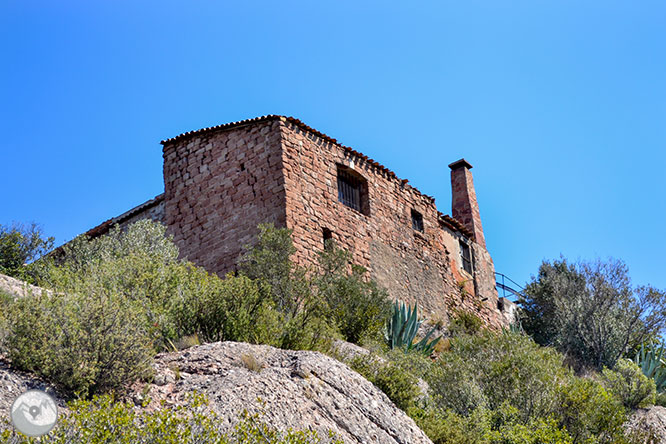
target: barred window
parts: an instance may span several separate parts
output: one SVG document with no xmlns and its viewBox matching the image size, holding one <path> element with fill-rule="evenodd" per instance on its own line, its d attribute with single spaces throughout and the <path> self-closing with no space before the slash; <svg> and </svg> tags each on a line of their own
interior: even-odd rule
<svg viewBox="0 0 666 444">
<path fill-rule="evenodd" d="M 472 265 L 472 259 L 471 252 L 470 248 L 468 244 L 461 240 L 460 241 L 460 247 L 462 263 L 462 266 L 465 271 L 471 274 L 473 270 Z"/>
<path fill-rule="evenodd" d="M 422 232 L 424 231 L 423 218 L 422 214 L 417 211 L 413 209 L 411 211 L 412 225 L 413 229 Z"/>
<path fill-rule="evenodd" d="M 345 205 L 364 214 L 369 214 L 369 210 L 367 200 L 367 181 L 357 173 L 350 169 L 339 165 L 337 172 L 338 196 L 338 200 Z"/>
</svg>

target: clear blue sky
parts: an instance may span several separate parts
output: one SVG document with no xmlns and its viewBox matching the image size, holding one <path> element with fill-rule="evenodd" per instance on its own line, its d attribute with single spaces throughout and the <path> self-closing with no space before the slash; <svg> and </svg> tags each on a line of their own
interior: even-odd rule
<svg viewBox="0 0 666 444">
<path fill-rule="evenodd" d="M 0 38 L 1 224 L 36 221 L 61 243 L 163 191 L 161 140 L 192 129 L 268 114 L 292 115 L 381 162 L 427 194 L 435 196 L 440 210 L 450 214 L 450 181 L 447 164 L 464 156 L 472 165 L 486 238 L 497 269 L 524 283 L 544 259 L 614 257 L 627 261 L 634 283 L 666 288 L 664 222 L 666 218 L 666 5 L 663 1 L 439 1 L 435 2 L 313 1 L 302 2 L 144 1 L 54 1 L 4 0 L 0 5 Z"/>
</svg>

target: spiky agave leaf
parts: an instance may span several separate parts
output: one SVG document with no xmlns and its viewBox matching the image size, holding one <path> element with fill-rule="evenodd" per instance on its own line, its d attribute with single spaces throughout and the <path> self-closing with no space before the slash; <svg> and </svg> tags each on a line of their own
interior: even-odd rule
<svg viewBox="0 0 666 444">
<path fill-rule="evenodd" d="M 393 306 L 393 313 L 384 330 L 385 340 L 392 349 L 401 348 L 405 351 L 415 350 L 426 354 L 430 354 L 441 337 L 429 342 L 428 341 L 435 329 L 430 330 L 424 339 L 415 343 L 415 339 L 422 322 L 418 318 L 418 309 L 415 303 L 413 307 L 400 302 L 396 300 Z"/>
<path fill-rule="evenodd" d="M 440 336 L 429 342 L 428 341 L 431 335 L 435 332 L 434 326 L 426 335 L 422 340 L 417 343 L 414 347 L 415 350 L 423 352 L 425 354 L 430 355 L 434 349 L 435 345 L 440 341 L 442 337 Z"/>
<path fill-rule="evenodd" d="M 642 344 L 640 349 L 638 350 L 634 359 L 634 362 L 640 367 L 643 374 L 650 378 L 654 379 L 657 391 L 660 392 L 666 390 L 666 363 L 664 360 L 664 356 L 666 350 L 663 344 L 658 346 L 655 344 Z"/>
</svg>

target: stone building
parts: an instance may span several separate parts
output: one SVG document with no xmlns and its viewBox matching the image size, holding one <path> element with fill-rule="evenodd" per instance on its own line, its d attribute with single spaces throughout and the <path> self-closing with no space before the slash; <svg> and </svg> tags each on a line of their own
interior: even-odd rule
<svg viewBox="0 0 666 444">
<path fill-rule="evenodd" d="M 452 188 L 452 216 L 439 213 L 433 197 L 422 193 L 379 163 L 292 117 L 271 115 L 188 132 L 162 142 L 165 193 L 87 232 L 92 237 L 103 234 L 114 224 L 126 225 L 143 218 L 150 218 L 166 225 L 183 257 L 220 275 L 234 270 L 244 246 L 254 241 L 258 223 L 269 222 L 292 229 L 296 249 L 295 260 L 303 264 L 314 262 L 326 239 L 334 239 L 339 246 L 351 252 L 355 263 L 365 266 L 376 281 L 388 290 L 392 298 L 416 303 L 429 318 L 446 321 L 452 311 L 461 309 L 474 312 L 491 325 L 498 327 L 507 323 L 496 292 L 493 261 L 486 248 L 470 165 L 464 158 L 450 164 Z"/>
</svg>

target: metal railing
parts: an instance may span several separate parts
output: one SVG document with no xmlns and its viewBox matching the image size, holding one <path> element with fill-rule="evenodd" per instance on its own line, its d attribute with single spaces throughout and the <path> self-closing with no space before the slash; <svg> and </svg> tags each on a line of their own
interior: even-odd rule
<svg viewBox="0 0 666 444">
<path fill-rule="evenodd" d="M 495 272 L 496 282 L 496 286 L 498 290 L 498 294 L 500 289 L 502 290 L 502 294 L 500 296 L 510 299 L 513 297 L 517 299 L 524 298 L 524 288 L 514 281 L 508 277 L 501 273 Z"/>
</svg>

